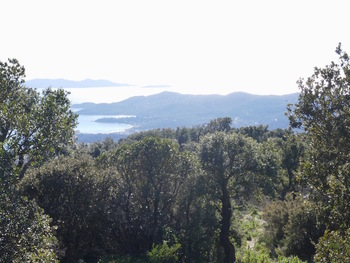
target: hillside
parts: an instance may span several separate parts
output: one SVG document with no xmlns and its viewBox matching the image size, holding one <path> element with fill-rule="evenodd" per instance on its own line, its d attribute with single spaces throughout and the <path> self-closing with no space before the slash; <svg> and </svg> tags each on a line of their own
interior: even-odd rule
<svg viewBox="0 0 350 263">
<path fill-rule="evenodd" d="M 233 121 L 233 126 L 236 127 L 256 125 L 268 125 L 270 129 L 281 128 L 288 128 L 288 118 L 284 115 L 288 103 L 295 103 L 298 97 L 298 93 L 280 96 L 270 95 L 256 95 L 240 92 L 231 93 L 225 96 L 221 95 L 187 95 L 171 92 L 164 92 L 159 94 L 148 96 L 141 96 L 133 97 L 123 101 L 115 103 L 104 103 L 100 104 L 90 103 L 75 104 L 72 108 L 80 109 L 76 112 L 81 115 L 135 115 L 137 118 L 123 118 L 117 119 L 109 118 L 99 119 L 98 122 L 119 122 L 132 124 L 134 127 L 133 131 L 160 128 L 173 128 L 185 126 L 192 126 L 207 123 L 212 119 L 220 117 L 231 117 Z"/>
</svg>

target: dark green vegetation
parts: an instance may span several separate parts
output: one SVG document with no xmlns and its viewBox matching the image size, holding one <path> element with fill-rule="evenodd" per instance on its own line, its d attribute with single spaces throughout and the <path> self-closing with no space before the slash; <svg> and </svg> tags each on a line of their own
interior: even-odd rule
<svg viewBox="0 0 350 263">
<path fill-rule="evenodd" d="M 20 193 L 17 184 L 22 179 L 29 168 L 39 167 L 56 156 L 68 153 L 68 147 L 73 143 L 74 129 L 77 116 L 70 109 L 70 104 L 66 94 L 63 90 L 53 91 L 49 89 L 45 91 L 40 95 L 35 90 L 23 87 L 24 68 L 14 59 L 4 63 L 0 62 L 0 181 L 0 252 L 1 262 L 45 262 L 55 261 L 54 250 L 56 243 L 50 223 L 51 219 L 43 211 L 34 200 L 29 200 Z"/>
<path fill-rule="evenodd" d="M 41 94 L 23 86 L 24 70 L 15 59 L 0 64 L 0 179 L 0 262 L 7 262 L 252 262 L 349 262 L 350 248 L 349 194 L 350 126 L 350 69 L 349 56 L 338 46 L 337 51 L 340 58 L 339 64 L 334 63 L 322 69 L 316 68 L 313 77 L 298 82 L 301 92 L 296 105 L 288 105 L 288 115 L 292 127 L 301 128 L 306 132 L 295 133 L 290 129 L 269 130 L 267 126 L 251 126 L 235 128 L 230 117 L 212 119 L 207 124 L 190 127 L 158 129 L 135 133 L 117 142 L 112 139 L 86 144 L 74 143 L 76 116 L 70 109 L 65 91 L 48 89 Z"/>
</svg>

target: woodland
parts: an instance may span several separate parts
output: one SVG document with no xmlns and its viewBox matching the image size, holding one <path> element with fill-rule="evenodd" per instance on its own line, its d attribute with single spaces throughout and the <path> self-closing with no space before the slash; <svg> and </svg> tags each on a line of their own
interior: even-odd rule
<svg viewBox="0 0 350 263">
<path fill-rule="evenodd" d="M 77 115 L 72 111 L 67 92 L 61 89 L 47 89 L 41 93 L 24 85 L 25 70 L 15 58 L 0 63 L 0 262 L 87 262 L 116 263 L 141 262 L 184 262 L 263 263 L 274 262 L 289 263 L 312 262 L 350 262 L 350 58 L 340 45 L 335 49 L 339 59 L 322 68 L 315 68 L 311 77 L 297 81 L 301 93 L 296 104 L 285 106 L 291 128 L 271 130 L 264 125 L 233 128 L 231 116 L 224 116 L 198 126 L 158 129 L 134 133 L 118 141 L 109 138 L 89 144 L 77 142 L 74 130 L 77 124 Z"/>
</svg>

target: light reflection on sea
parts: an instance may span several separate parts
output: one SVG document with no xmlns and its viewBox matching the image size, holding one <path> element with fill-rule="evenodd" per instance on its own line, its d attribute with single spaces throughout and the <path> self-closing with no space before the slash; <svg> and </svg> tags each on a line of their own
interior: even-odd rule
<svg viewBox="0 0 350 263">
<path fill-rule="evenodd" d="M 97 119 L 106 118 L 117 118 L 115 119 L 129 117 L 131 118 L 136 116 L 114 115 L 79 115 L 78 121 L 78 125 L 76 129 L 77 132 L 81 133 L 92 134 L 96 134 L 100 133 L 104 134 L 115 133 L 125 132 L 128 129 L 132 128 L 133 126 L 129 124 L 121 123 L 114 123 L 96 122 Z"/>
<path fill-rule="evenodd" d="M 119 86 L 115 87 L 94 87 L 72 88 L 63 88 L 70 93 L 68 96 L 72 104 L 78 104 L 87 102 L 98 103 L 106 103 L 119 102 L 135 96 L 147 96 L 171 90 L 170 86 L 158 87 L 125 86 Z M 135 116 L 107 115 L 79 115 L 78 120 L 78 124 L 76 131 L 80 133 L 91 134 L 96 134 L 100 133 L 104 134 L 124 132 L 133 127 L 132 125 L 123 123 L 116 123 L 96 122 L 97 119 L 104 118 L 136 117 Z M 71 108 L 79 114 L 79 108 Z M 38 89 L 39 91 L 44 89 Z"/>
</svg>

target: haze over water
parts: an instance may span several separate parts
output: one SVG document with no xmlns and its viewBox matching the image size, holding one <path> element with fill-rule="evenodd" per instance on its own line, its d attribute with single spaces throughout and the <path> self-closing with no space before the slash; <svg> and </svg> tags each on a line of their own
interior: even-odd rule
<svg viewBox="0 0 350 263">
<path fill-rule="evenodd" d="M 135 96 L 148 96 L 160 93 L 165 91 L 176 92 L 186 94 L 213 94 L 226 95 L 235 91 L 229 89 L 225 90 L 222 89 L 217 92 L 203 92 L 203 90 L 197 89 L 189 89 L 169 86 L 165 85 L 155 86 L 142 86 L 131 85 L 127 86 L 105 87 L 93 87 L 71 88 L 63 88 L 70 93 L 69 98 L 71 101 L 73 108 L 79 115 L 76 131 L 80 133 L 91 134 L 96 134 L 101 133 L 106 134 L 118 132 L 124 132 L 133 127 L 129 124 L 117 122 L 105 122 L 97 121 L 95 120 L 106 118 L 118 118 L 118 115 L 106 115 L 102 116 L 98 115 L 83 115 L 78 113 L 82 106 L 77 104 L 90 102 L 95 103 L 108 103 L 119 102 Z M 285 95 L 283 94 L 273 94 L 276 95 Z M 258 94 L 261 95 L 268 95 L 266 94 Z"/>
<path fill-rule="evenodd" d="M 171 88 L 167 87 L 163 88 L 159 87 L 153 88 L 149 88 L 137 86 L 120 86 L 116 87 L 100 87 L 78 88 L 63 88 L 70 92 L 69 98 L 73 104 L 88 102 L 99 103 L 106 103 L 119 102 L 134 96 L 146 96 L 158 93 L 165 91 L 171 91 Z"/>
<path fill-rule="evenodd" d="M 63 88 L 70 92 L 69 98 L 73 104 L 77 104 L 86 102 L 101 103 L 108 103 L 119 102 L 134 96 L 147 96 L 152 95 L 166 91 L 175 92 L 185 94 L 192 94 L 196 95 L 200 94 L 204 95 L 209 94 L 213 94 L 226 95 L 233 92 L 237 92 L 235 90 L 228 88 L 213 90 L 205 90 L 198 88 L 197 89 L 186 87 L 177 87 L 162 85 L 157 87 L 155 86 L 151 86 L 147 87 L 143 86 L 138 86 L 133 86 L 104 87 L 75 88 Z M 260 95 L 285 95 L 285 92 L 271 94 L 264 92 L 256 92 L 253 94 Z"/>
</svg>

